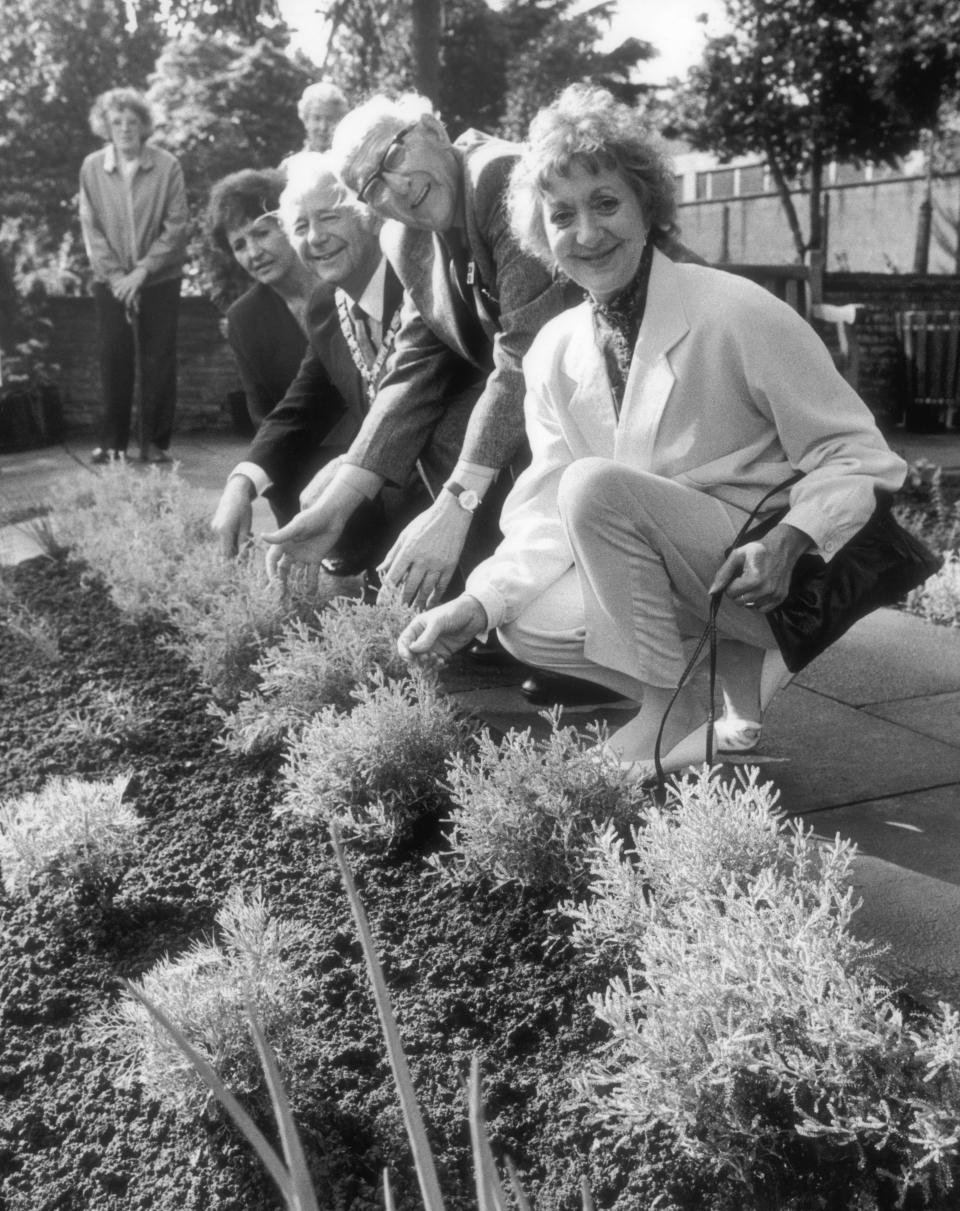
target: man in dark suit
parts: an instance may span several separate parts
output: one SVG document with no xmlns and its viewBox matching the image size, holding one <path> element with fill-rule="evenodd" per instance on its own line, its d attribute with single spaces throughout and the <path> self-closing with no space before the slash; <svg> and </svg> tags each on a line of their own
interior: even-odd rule
<svg viewBox="0 0 960 1211">
<path fill-rule="evenodd" d="M 307 309 L 308 350 L 293 384 L 259 429 L 246 459 L 231 472 L 212 523 L 226 554 L 234 553 L 251 528 L 253 497 L 264 493 L 280 520 L 285 520 L 321 493 L 358 432 L 385 369 L 400 322 L 401 285 L 383 257 L 378 242 L 379 221 L 344 189 L 332 172 L 326 156 L 305 152 L 298 160 L 280 200 L 280 219 L 302 262 L 310 268 L 321 287 Z M 399 523 L 429 506 L 430 496 L 423 481 L 438 486 L 452 467 L 478 387 L 474 370 L 451 356 L 441 368 L 436 387 L 456 399 L 450 414 L 425 437 L 406 476 L 387 490 L 388 499 L 359 500 L 349 528 L 338 536 L 336 571 L 360 570 L 369 559 L 371 542 L 376 556 L 382 556 Z M 393 528 L 384 529 L 384 504 Z M 332 302 L 328 287 L 336 286 Z"/>
<path fill-rule="evenodd" d="M 359 498 L 373 496 L 384 482 L 402 482 L 425 438 L 441 420 L 451 398 L 435 386 L 438 369 L 452 354 L 481 375 L 484 382 L 453 471 L 429 508 L 406 528 L 384 561 L 384 579 L 404 583 L 406 598 L 422 603 L 440 598 L 463 553 L 473 514 L 502 469 L 525 461 L 522 358 L 541 325 L 581 297 L 557 282 L 513 241 L 504 207 L 506 183 L 519 149 L 512 144 L 470 130 L 453 144 L 422 96 L 395 102 L 377 96 L 345 117 L 334 136 L 333 152 L 342 178 L 385 221 L 380 242 L 406 291 L 402 323 L 392 364 L 350 449 L 323 497 L 275 535 L 264 535 L 294 561 L 318 562 L 336 539 Z M 500 536 L 491 526 L 491 550 Z"/>
</svg>

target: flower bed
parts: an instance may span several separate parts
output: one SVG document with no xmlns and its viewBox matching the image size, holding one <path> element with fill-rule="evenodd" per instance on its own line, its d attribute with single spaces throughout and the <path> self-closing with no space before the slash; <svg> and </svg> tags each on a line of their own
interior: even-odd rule
<svg viewBox="0 0 960 1211">
<path fill-rule="evenodd" d="M 346 701 L 339 680 L 311 721 L 285 709 L 286 741 L 244 747 L 225 737 L 225 667 L 234 704 L 278 683 L 286 649 L 303 665 L 305 643 L 356 652 L 344 627 L 372 637 L 376 620 L 347 604 L 311 616 L 300 601 L 292 641 L 258 585 L 234 584 L 218 607 L 246 639 L 223 648 L 223 625 L 198 611 L 196 560 L 174 556 L 194 531 L 177 523 L 177 491 L 149 478 L 155 530 L 128 515 L 122 543 L 90 524 L 113 578 L 136 577 L 135 586 L 107 583 L 74 559 L 38 559 L 4 574 L 0 634 L 0 742 L 7 774 L 0 796 L 9 805 L 69 792 L 70 778 L 107 789 L 138 822 L 110 865 L 42 857 L 0 893 L 0 1205 L 11 1210 L 256 1211 L 282 1205 L 267 1175 L 222 1113 L 167 1053 L 132 1051 L 116 1015 L 125 978 L 174 1001 L 269 1135 L 271 1107 L 248 1052 L 239 1009 L 246 996 L 257 1006 L 292 1102 L 321 1206 L 357 1211 L 378 1207 L 384 1166 L 401 1209 L 422 1206 L 364 963 L 324 825 L 339 821 L 383 965 L 449 1209 L 476 1206 L 463 1082 L 477 1056 L 486 1116 L 498 1159 L 509 1153 L 536 1207 L 574 1211 L 586 1177 L 596 1206 L 611 1211 L 894 1207 L 900 1171 L 912 1173 L 906 1206 L 950 1208 L 960 1121 L 960 1035 L 955 1019 L 904 1006 L 873 982 L 869 956 L 848 937 L 845 852 L 824 853 L 779 822 L 762 787 L 702 781 L 661 813 L 647 796 L 607 781 L 573 736 L 555 731 L 546 743 L 479 735 L 435 700 L 432 688 L 371 677 Z M 431 739 L 440 732 L 458 753 L 441 785 Z M 138 490 L 121 477 L 104 489 L 115 514 Z M 319 659 L 325 680 L 341 665 L 328 654 Z M 261 690 L 243 688 L 260 667 Z"/>
</svg>

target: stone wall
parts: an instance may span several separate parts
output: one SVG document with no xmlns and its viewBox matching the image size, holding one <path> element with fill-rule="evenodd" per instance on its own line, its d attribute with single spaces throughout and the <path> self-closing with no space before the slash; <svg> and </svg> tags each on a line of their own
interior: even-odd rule
<svg viewBox="0 0 960 1211">
<path fill-rule="evenodd" d="M 208 300 L 195 297 L 181 298 L 178 337 L 178 404 L 175 424 L 178 431 L 229 427 L 227 399 L 230 393 L 241 389 L 232 353 L 219 329 L 220 313 Z M 58 297 L 49 300 L 49 315 L 53 322 L 53 346 L 50 357 L 61 366 L 61 391 L 64 402 L 64 418 L 68 429 L 93 431 L 100 411 L 100 387 L 96 348 L 96 319 L 93 299 L 88 297 Z"/>
</svg>

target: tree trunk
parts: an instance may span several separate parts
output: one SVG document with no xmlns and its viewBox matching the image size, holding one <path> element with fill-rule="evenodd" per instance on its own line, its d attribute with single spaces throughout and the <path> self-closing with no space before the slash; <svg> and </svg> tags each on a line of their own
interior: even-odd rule
<svg viewBox="0 0 960 1211">
<path fill-rule="evenodd" d="M 411 0 L 413 54 L 417 90 L 432 101 L 435 107 L 439 102 L 439 80 L 440 76 L 439 53 L 442 10 L 442 0 Z"/>
<path fill-rule="evenodd" d="M 927 274 L 929 266 L 929 254 L 932 231 L 932 171 L 933 151 L 932 146 L 927 146 L 925 192 L 918 210 L 918 217 L 913 270 L 917 274 Z"/>
<path fill-rule="evenodd" d="M 768 145 L 766 149 L 768 166 L 772 174 L 778 195 L 785 213 L 797 253 L 797 260 L 803 262 L 806 249 L 796 210 L 789 187 L 781 167 L 772 148 Z"/>
<path fill-rule="evenodd" d="M 805 252 L 812 250 L 822 251 L 822 209 L 823 187 L 823 165 L 822 154 L 819 148 L 814 148 L 811 159 L 810 175 L 809 218 L 809 239 L 806 246 Z"/>
</svg>

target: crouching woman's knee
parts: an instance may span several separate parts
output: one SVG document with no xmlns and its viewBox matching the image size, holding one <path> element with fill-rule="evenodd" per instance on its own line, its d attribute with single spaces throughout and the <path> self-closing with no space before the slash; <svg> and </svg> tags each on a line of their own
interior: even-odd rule
<svg viewBox="0 0 960 1211">
<path fill-rule="evenodd" d="M 622 465 L 610 459 L 599 457 L 585 457 L 577 460 L 568 465 L 563 472 L 558 487 L 558 508 L 565 525 L 574 530 L 580 530 L 596 522 L 610 505 L 617 492 L 620 473 L 623 469 Z"/>
</svg>

